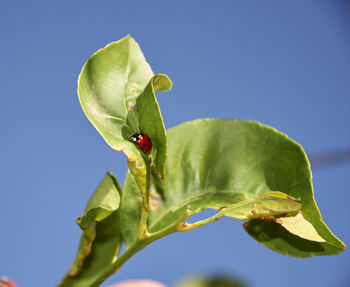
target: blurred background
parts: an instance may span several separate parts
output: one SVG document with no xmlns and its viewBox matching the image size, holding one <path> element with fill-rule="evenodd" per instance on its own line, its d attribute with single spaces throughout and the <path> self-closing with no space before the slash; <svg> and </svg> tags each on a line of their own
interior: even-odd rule
<svg viewBox="0 0 350 287">
<path fill-rule="evenodd" d="M 86 202 L 107 170 L 114 172 L 122 184 L 127 168 L 125 155 L 112 151 L 85 117 L 80 107 L 76 93 L 78 74 L 88 57 L 107 44 L 130 34 L 137 40 L 155 73 L 167 73 L 175 84 L 170 92 L 157 94 L 167 128 L 193 119 L 210 117 L 252 119 L 275 127 L 303 145 L 308 154 L 347 150 L 350 144 L 350 1 L 294 0 L 252 1 L 111 1 L 76 0 L 72 1 L 32 1 L 0 0 L 0 229 L 0 274 L 15 280 L 19 286 L 55 286 L 66 272 L 74 258 L 80 236 L 80 230 L 74 219 L 82 215 Z M 190 232 L 174 234 L 150 245 L 127 262 L 117 275 L 110 278 L 103 286 L 125 279 L 148 278 L 158 280 L 169 286 L 188 276 L 204 274 L 219 274 L 237 278 L 249 286 L 350 286 L 350 256 L 348 250 L 337 256 L 297 259 L 277 254 L 256 242 L 242 229 L 242 222 L 227 218 Z M 346 244 L 350 244 L 350 164 L 346 162 L 335 164 L 316 164 L 318 155 L 312 168 L 316 201 L 327 225 Z"/>
</svg>

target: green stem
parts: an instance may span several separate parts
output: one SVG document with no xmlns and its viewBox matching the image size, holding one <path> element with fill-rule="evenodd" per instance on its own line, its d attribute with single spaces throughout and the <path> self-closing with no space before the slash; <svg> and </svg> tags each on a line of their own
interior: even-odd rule
<svg viewBox="0 0 350 287">
<path fill-rule="evenodd" d="M 155 241 L 172 233 L 176 232 L 183 223 L 183 221 L 187 219 L 191 214 L 188 210 L 181 218 L 166 228 L 157 232 L 149 234 L 149 233 L 141 240 L 139 239 L 128 248 L 116 261 L 106 268 L 104 272 L 102 272 L 98 279 L 89 287 L 97 287 L 110 276 L 118 271 L 126 261 L 139 251 L 154 241 Z M 141 219 L 140 224 L 141 226 Z M 142 213 L 141 216 L 142 219 Z M 147 216 L 146 219 L 147 221 Z"/>
<path fill-rule="evenodd" d="M 190 224 L 191 223 L 182 222 L 184 223 L 180 225 L 177 230 L 179 232 L 185 232 L 199 227 L 203 226 L 207 224 L 218 220 L 224 216 L 224 214 L 219 212 L 215 215 L 211 217 L 204 220 L 198 221 L 194 223 Z"/>
</svg>

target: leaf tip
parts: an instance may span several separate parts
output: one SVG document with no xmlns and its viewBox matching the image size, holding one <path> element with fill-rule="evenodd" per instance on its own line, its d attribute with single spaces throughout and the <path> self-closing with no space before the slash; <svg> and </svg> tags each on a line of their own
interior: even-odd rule
<svg viewBox="0 0 350 287">
<path fill-rule="evenodd" d="M 153 77 L 152 82 L 154 90 L 154 91 L 158 92 L 159 91 L 168 91 L 172 88 L 173 84 L 171 80 L 168 75 L 164 74 L 158 74 Z"/>
</svg>

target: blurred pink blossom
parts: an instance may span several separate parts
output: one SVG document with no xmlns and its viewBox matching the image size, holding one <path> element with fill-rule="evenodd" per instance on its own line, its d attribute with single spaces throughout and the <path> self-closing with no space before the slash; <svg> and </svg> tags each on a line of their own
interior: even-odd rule
<svg viewBox="0 0 350 287">
<path fill-rule="evenodd" d="M 142 279 L 140 280 L 131 280 L 125 281 L 109 286 L 110 287 L 167 287 L 167 286 L 159 282 L 158 282 L 151 280 L 146 279 Z"/>
</svg>

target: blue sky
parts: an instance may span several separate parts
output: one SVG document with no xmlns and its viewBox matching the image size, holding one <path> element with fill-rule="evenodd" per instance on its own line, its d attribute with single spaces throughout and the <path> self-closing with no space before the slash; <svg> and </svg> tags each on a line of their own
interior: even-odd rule
<svg viewBox="0 0 350 287">
<path fill-rule="evenodd" d="M 19 286 L 55 286 L 66 271 L 76 252 L 80 231 L 74 220 L 81 215 L 89 197 L 107 170 L 112 170 L 123 183 L 126 170 L 126 160 L 123 154 L 117 153 L 108 147 L 83 114 L 76 95 L 77 78 L 83 64 L 90 55 L 110 42 L 131 34 L 139 43 L 155 73 L 167 73 L 175 85 L 170 92 L 159 94 L 159 100 L 166 126 L 171 127 L 189 120 L 208 117 L 253 119 L 275 127 L 303 145 L 307 153 L 348 147 L 350 143 L 350 33 L 350 1 L 253 1 L 110 1 L 31 1 L 1 0 L 0 5 L 0 125 L 1 129 L 0 152 L 0 274 L 16 279 Z M 224 218 L 218 222 L 190 232 L 172 235 L 149 246 L 129 261 L 109 282 L 133 278 L 152 278 L 169 285 L 187 276 L 204 273 L 217 273 L 236 276 L 252 286 L 346 286 L 350 281 L 348 273 L 350 258 L 348 250 L 338 256 L 297 259 L 277 254 L 254 241 L 241 227 L 242 222 Z M 350 241 L 349 210 L 350 164 L 312 170 L 316 200 L 325 221 L 334 233 L 348 245 Z"/>
</svg>

